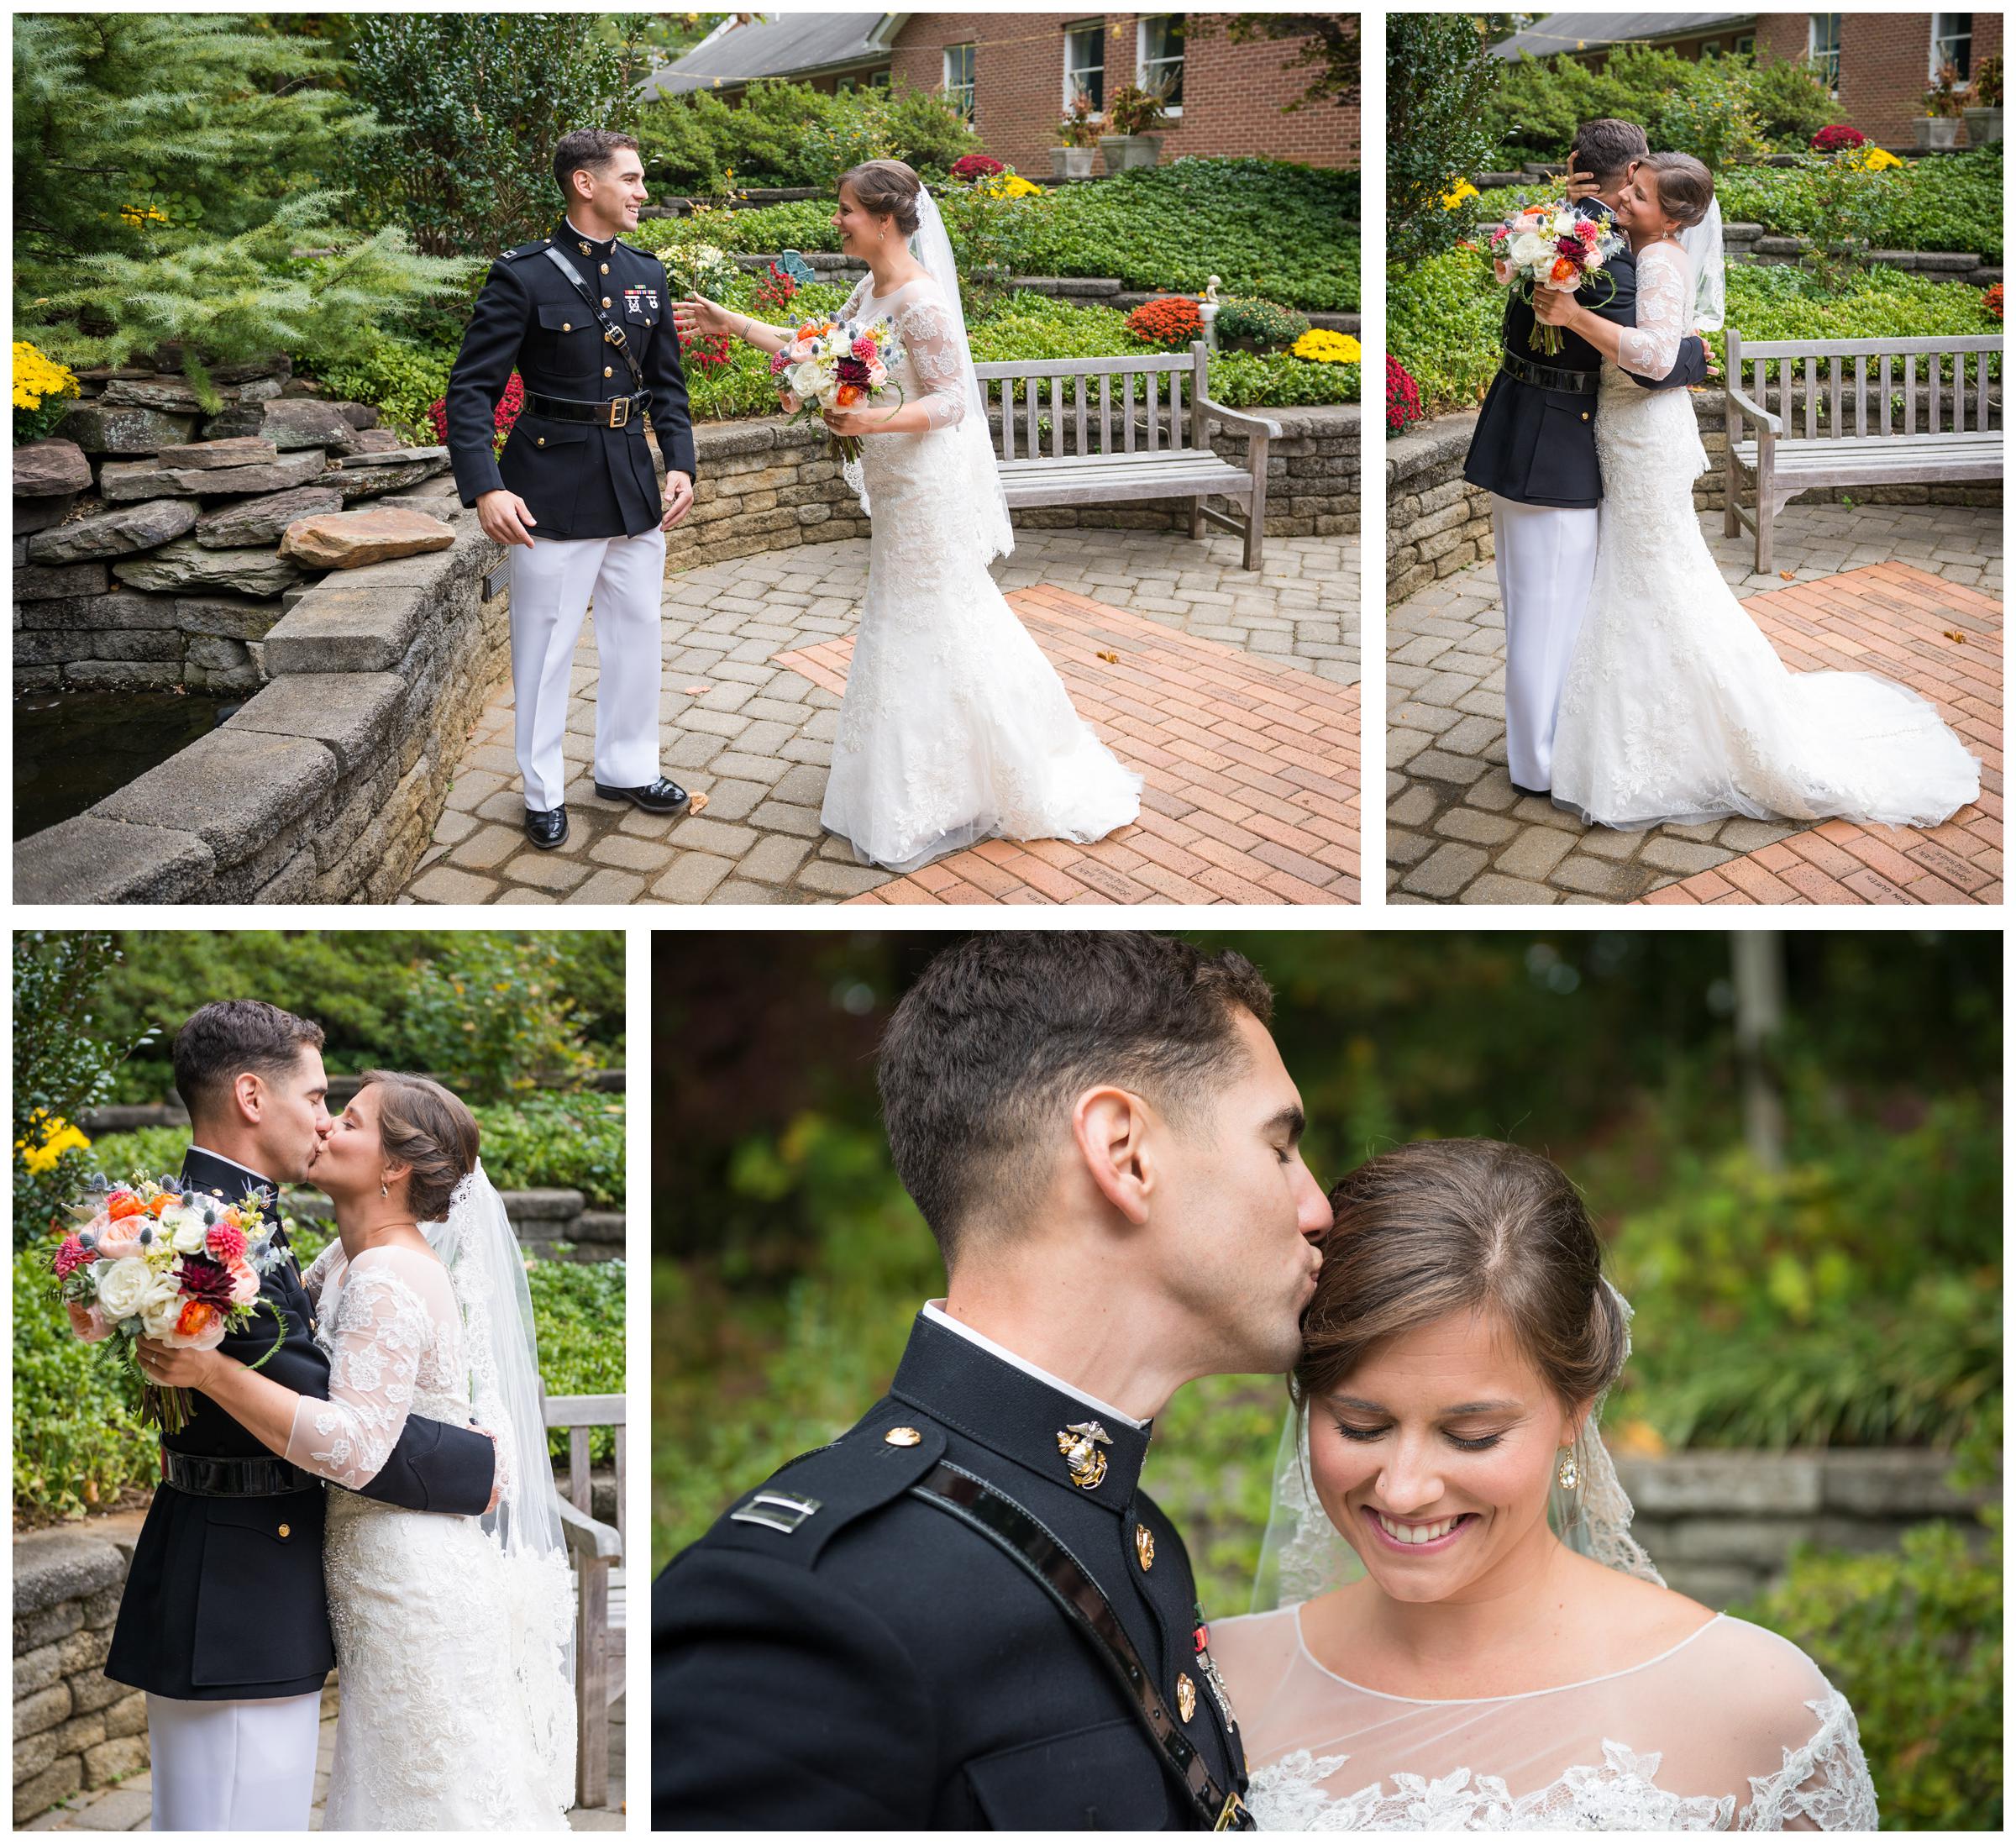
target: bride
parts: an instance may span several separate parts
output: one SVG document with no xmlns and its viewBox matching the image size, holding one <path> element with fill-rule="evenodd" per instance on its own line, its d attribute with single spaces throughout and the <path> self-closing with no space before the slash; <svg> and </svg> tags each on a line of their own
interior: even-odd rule
<svg viewBox="0 0 2016 1844">
<path fill-rule="evenodd" d="M 1077 715 L 1060 680 L 988 575 L 990 560 L 1012 549 L 1013 538 L 963 318 L 951 247 L 936 205 L 912 170 L 898 160 L 870 160 L 840 179 L 834 219 L 843 253 L 869 264 L 839 318 L 890 319 L 907 355 L 892 371 L 901 405 L 827 412 L 833 435 L 862 439 L 862 460 L 846 471 L 872 517 L 869 579 L 821 819 L 826 829 L 850 841 L 858 859 L 902 873 L 990 837 L 1095 841 L 1137 818 L 1142 778 L 1121 765 Z M 792 334 L 703 299 L 689 298 L 675 307 L 679 338 L 735 336 L 774 355 Z"/>
<path fill-rule="evenodd" d="M 1212 1647 L 1241 1722 L 1252 1776 L 1247 1803 L 1262 1830 L 1875 1829 L 1877 1805 L 1851 1708 L 1796 1646 L 1669 1590 L 1629 1531 L 1631 1511 L 1595 1427 L 1601 1401 L 1629 1356 L 1629 1306 L 1600 1275 L 1599 1245 L 1578 1193 L 1556 1166 L 1536 1154 L 1491 1141 L 1416 1143 L 1372 1158 L 1341 1183 L 1290 1392 L 1293 1401 L 1253 1615 L 1212 1623 Z"/>
<path fill-rule="evenodd" d="M 1551 781 L 1555 801 L 1594 823 L 1625 829 L 1738 816 L 1806 822 L 1838 817 L 1895 825 L 1935 826 L 1978 797 L 1980 764 L 1923 697 L 1873 674 L 1788 671 L 1725 582 L 1701 532 L 1692 501 L 1693 480 L 1708 466 L 1688 394 L 1641 391 L 1624 376 L 1665 376 L 1688 328 L 1698 286 L 1680 238 L 1709 213 L 1714 200 L 1708 169 L 1686 155 L 1656 152 L 1636 164 L 1614 215 L 1636 253 L 1638 324 L 1621 328 L 1555 290 L 1536 291 L 1538 318 L 1578 333 L 1603 353 L 1595 438 L 1604 485 L 1594 575 L 1579 637 L 1560 700 Z"/>
<path fill-rule="evenodd" d="M 501 1492 L 495 1508 L 480 1518 L 409 1511 L 340 1490 L 329 1495 L 323 1563 L 339 1673 L 340 1714 L 323 1823 L 325 1830 L 564 1830 L 575 1781 L 571 1575 L 564 1552 L 541 1411 L 528 1289 L 508 1218 L 477 1160 L 479 1129 L 465 1105 L 436 1082 L 374 1071 L 333 1127 L 312 1174 L 333 1201 L 339 1232 L 302 1277 L 331 1364 L 328 1400 L 300 1395 L 225 1354 L 139 1344 L 142 1368 L 155 1383 L 202 1390 L 274 1453 L 340 1487 L 368 1484 L 393 1449 L 409 1413 L 480 1426 L 497 1438 Z"/>
</svg>

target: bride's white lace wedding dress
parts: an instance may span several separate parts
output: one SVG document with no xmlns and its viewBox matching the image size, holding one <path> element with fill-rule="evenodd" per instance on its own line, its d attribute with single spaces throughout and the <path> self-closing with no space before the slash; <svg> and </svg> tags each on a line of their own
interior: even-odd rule
<svg viewBox="0 0 2016 1844">
<path fill-rule="evenodd" d="M 1935 826 L 1978 796 L 1980 765 L 1925 699 L 1872 674 L 1788 671 L 1725 581 L 1704 538 L 1692 501 L 1693 481 L 1708 465 L 1688 392 L 1644 391 L 1623 372 L 1657 378 L 1670 371 L 1686 331 L 1693 283 L 1680 246 L 1662 241 L 1638 252 L 1638 326 L 1623 332 L 1619 365 L 1603 365 L 1594 431 L 1604 488 L 1593 582 L 1559 707 L 1552 774 L 1553 798 L 1595 823 L 1626 829 L 1735 816 L 1812 821 L 1840 817 L 1899 825 Z"/>
<path fill-rule="evenodd" d="M 570 1639 L 574 1592 L 564 1563 L 542 1568 L 507 1554 L 476 1518 L 412 1511 L 335 1489 L 329 1494 L 323 1565 L 338 1661 L 340 1712 L 323 1824 L 328 1831 L 564 1830 L 574 1794 L 574 1709 L 564 1657 Z M 415 1249 L 375 1248 L 348 1263 L 333 1241 L 303 1276 L 330 1363 L 329 1400 L 302 1399 L 286 1457 L 339 1486 L 365 1484 L 386 1461 L 410 1414 L 461 1426 L 472 1416 L 492 1433 L 509 1428 L 480 1356 L 488 1343 L 465 1314 L 489 1312 L 489 1302 L 461 1300 L 440 1260 Z M 500 1465 L 514 1464 L 507 1433 L 500 1437 Z"/>
<path fill-rule="evenodd" d="M 893 371 L 907 402 L 926 404 L 932 427 L 924 433 L 864 436 L 858 476 L 873 521 L 869 575 L 821 817 L 825 828 L 849 840 L 861 860 L 902 872 L 985 838 L 1098 840 L 1137 817 L 1142 778 L 1121 765 L 1078 715 L 1060 679 L 997 589 L 986 566 L 1012 543 L 984 428 L 962 427 L 978 413 L 963 351 L 958 311 L 928 274 L 879 299 L 864 276 L 843 309 L 849 319 L 887 315 L 900 335 L 906 357 Z"/>
<path fill-rule="evenodd" d="M 1875 1830 L 1877 1806 L 1851 1708 L 1797 1646 L 1761 1628 L 1723 1615 L 1643 1664 L 1565 1686 L 1507 1697 L 1429 1700 L 1389 1695 L 1349 1682 L 1318 1665 L 1303 1642 L 1298 1605 L 1212 1623 L 1213 1652 L 1234 1689 L 1252 1778 L 1247 1802 L 1262 1831 L 1609 1830 Z"/>
</svg>

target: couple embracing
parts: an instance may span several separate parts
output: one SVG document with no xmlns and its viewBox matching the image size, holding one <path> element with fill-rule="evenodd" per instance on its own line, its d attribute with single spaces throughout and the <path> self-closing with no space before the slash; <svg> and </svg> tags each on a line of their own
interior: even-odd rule
<svg viewBox="0 0 2016 1844">
<path fill-rule="evenodd" d="M 648 196 L 638 140 L 609 130 L 575 129 L 557 143 L 553 166 L 565 210 L 552 232 L 499 256 L 479 297 L 446 393 L 449 443 L 459 493 L 491 537 L 513 548 L 511 620 L 516 737 L 528 840 L 549 851 L 567 842 L 565 739 L 575 644 L 592 600 L 600 667 L 592 756 L 595 795 L 668 817 L 691 811 L 690 796 L 660 774 L 661 629 L 666 533 L 692 510 L 696 460 L 680 342 L 741 340 L 774 358 L 796 334 L 696 295 L 675 304 L 660 259 L 628 243 Z M 1137 818 L 1142 778 L 1121 764 L 1076 713 L 1064 686 L 988 574 L 1014 539 L 963 314 L 953 250 L 934 200 L 908 165 L 878 158 L 840 176 L 832 220 L 840 253 L 867 270 L 835 320 L 893 336 L 889 396 L 825 413 L 829 433 L 859 451 L 844 473 L 872 523 L 868 581 L 820 821 L 862 861 L 902 873 L 991 837 L 1095 841 Z M 493 413 L 516 368 L 527 394 L 501 457 L 494 453 Z M 644 437 L 647 413 L 669 470 L 661 495 Z"/>
<path fill-rule="evenodd" d="M 1608 263 L 1609 281 L 1573 295 L 1546 288 L 1508 300 L 1499 370 L 1480 412 L 1463 477 L 1492 493 L 1497 568 L 1505 618 L 1508 773 L 1521 792 L 1545 794 L 1589 823 L 1628 830 L 1730 817 L 1808 822 L 1838 817 L 1898 825 L 1935 826 L 1978 796 L 1980 765 L 1925 699 L 1870 673 L 1789 672 L 1723 579 L 1693 507 L 1693 482 L 1708 466 L 1691 400 L 1680 387 L 1704 382 L 1711 364 L 1696 326 L 1720 326 L 1721 255 L 1713 179 L 1703 164 L 1683 153 L 1651 152 L 1636 124 L 1605 118 L 1580 126 L 1570 155 L 1578 212 L 1625 242 Z M 1561 350 L 1536 356 L 1536 322 L 1560 330 Z"/>
<path fill-rule="evenodd" d="M 161 1440 L 161 1479 L 136 1544 L 105 1672 L 146 1692 L 155 1830 L 308 1830 L 323 1679 L 338 1667 L 341 1706 L 323 1827 L 328 1830 L 564 1830 L 575 1776 L 571 1584 L 547 1453 L 528 1286 L 508 1217 L 478 1162 L 478 1124 L 459 1099 L 427 1078 L 373 1071 L 339 1116 L 328 1114 L 320 1027 L 260 1001 L 206 1005 L 177 1032 L 172 1059 L 193 1138 L 173 1188 L 189 1200 L 255 1199 L 278 1257 L 262 1274 L 259 1311 L 249 1327 L 207 1351 L 139 1341 L 140 1369 L 155 1386 L 192 1391 L 189 1420 Z M 278 1185 L 309 1179 L 333 1200 L 339 1236 L 301 1273 L 278 1211 Z M 71 1307 L 80 1337 L 104 1336 L 96 1308 Z"/>
<path fill-rule="evenodd" d="M 1599 1242 L 1573 1185 L 1547 1159 L 1493 1141 L 1421 1142 L 1372 1157 L 1324 1196 L 1299 1153 L 1304 1111 L 1268 1028 L 1273 996 L 1248 961 L 1144 934 L 984 933 L 941 954 L 895 1010 L 879 1078 L 894 1164 L 946 1254 L 947 1296 L 923 1306 L 889 1394 L 848 1432 L 738 1498 L 654 1591 L 654 1824 L 659 1828 L 1873 1829 L 1877 1807 L 1850 1706 L 1795 1646 L 1667 1589 L 1639 1545 L 1597 1419 L 1628 1355 L 1630 1307 L 1603 1277 Z M 1200 1606 L 1181 1535 L 1138 1485 L 1156 1416 L 1182 1383 L 1208 1374 L 1284 1374 L 1289 1407 L 1253 1612 Z"/>
</svg>

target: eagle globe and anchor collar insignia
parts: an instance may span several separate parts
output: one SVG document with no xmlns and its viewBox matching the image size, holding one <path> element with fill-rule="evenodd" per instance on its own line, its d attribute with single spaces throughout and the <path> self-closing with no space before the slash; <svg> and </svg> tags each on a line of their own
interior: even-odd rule
<svg viewBox="0 0 2016 1844">
<path fill-rule="evenodd" d="M 1056 1435 L 1058 1451 L 1063 1457 L 1072 1482 L 1083 1490 L 1094 1491 L 1104 1482 L 1108 1470 L 1108 1459 L 1098 1447 L 1112 1445 L 1111 1437 L 1097 1421 L 1071 1424 Z"/>
</svg>

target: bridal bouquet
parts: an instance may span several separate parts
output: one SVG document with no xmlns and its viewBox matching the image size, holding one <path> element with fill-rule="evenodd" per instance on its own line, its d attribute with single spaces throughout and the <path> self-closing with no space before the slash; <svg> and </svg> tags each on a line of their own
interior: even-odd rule
<svg viewBox="0 0 2016 1844">
<path fill-rule="evenodd" d="M 285 1258 L 271 1244 L 255 1194 L 237 1204 L 139 1179 L 111 1191 L 95 1216 L 64 1237 L 50 1263 L 59 1293 L 79 1337 L 90 1343 L 118 1337 L 117 1356 L 131 1386 L 138 1386 L 141 1417 L 173 1434 L 186 1424 L 190 1408 L 186 1390 L 156 1388 L 140 1374 L 132 1345 L 142 1335 L 174 1347 L 209 1349 L 250 1323 L 259 1311 L 261 1273 Z M 273 1348 L 285 1337 L 284 1321 Z"/>
<path fill-rule="evenodd" d="M 1535 289 L 1542 287 L 1573 293 L 1593 281 L 1608 278 L 1603 264 L 1624 247 L 1625 239 L 1614 232 L 1607 233 L 1593 219 L 1576 214 L 1566 202 L 1550 202 L 1523 208 L 1491 229 L 1488 237 L 1497 280 L 1503 285 L 1520 286 L 1530 302 Z M 1537 323 L 1529 335 L 1530 348 L 1554 356 L 1562 349 L 1562 335 L 1560 328 Z"/>
<path fill-rule="evenodd" d="M 890 384 L 890 372 L 905 357 L 899 336 L 888 316 L 879 316 L 864 323 L 837 319 L 806 322 L 796 328 L 791 342 L 771 357 L 769 370 L 793 422 L 812 419 L 828 409 L 852 409 L 895 388 L 899 408 L 904 397 L 900 386 Z M 858 460 L 862 449 L 858 437 L 834 438 L 839 455 L 849 464 Z"/>
</svg>

